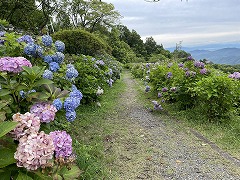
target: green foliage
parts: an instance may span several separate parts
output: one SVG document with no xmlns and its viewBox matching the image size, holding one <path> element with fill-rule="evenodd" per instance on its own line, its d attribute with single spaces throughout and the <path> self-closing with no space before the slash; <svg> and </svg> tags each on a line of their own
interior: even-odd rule
<svg viewBox="0 0 240 180">
<path fill-rule="evenodd" d="M 214 75 L 216 76 L 212 76 L 205 78 L 204 78 L 199 81 L 195 83 L 195 88 L 194 86 L 193 90 L 196 94 L 197 95 L 199 100 L 198 103 L 202 108 L 201 107 L 202 112 L 206 114 L 207 115 L 209 119 L 214 120 L 213 118 L 221 118 L 227 116 L 232 110 L 233 112 L 234 105 L 236 105 L 239 100 L 240 93 L 239 90 L 240 86 L 238 82 L 226 76 L 220 76 Z"/>
<path fill-rule="evenodd" d="M 228 75 L 216 70 L 205 64 L 205 68 L 207 69 L 207 74 L 201 74 L 202 69 L 196 66 L 193 61 L 186 61 L 181 67 L 176 63 L 158 65 L 151 70 L 150 77 L 150 81 L 153 87 L 153 89 L 162 94 L 162 98 L 166 101 L 170 103 L 176 103 L 181 110 L 184 109 L 193 108 L 209 120 L 219 119 L 217 120 L 220 121 L 220 118 L 228 117 L 233 110 L 237 111 L 236 108 L 239 104 L 239 82 L 228 77 Z M 162 88 L 166 88 L 168 90 L 166 92 L 162 92 Z M 172 76 L 168 76 L 169 73 Z"/>
<path fill-rule="evenodd" d="M 66 47 L 66 48 L 65 52 L 71 54 L 82 54 L 94 56 L 97 55 L 107 52 L 107 53 L 111 53 L 111 48 L 102 40 L 96 37 L 95 35 L 83 30 L 77 29 L 75 30 L 66 30 L 60 31 L 52 35 L 54 39 L 60 40 L 64 42 Z"/>
<path fill-rule="evenodd" d="M 5 41 L 4 44 L 4 46 L 0 46 L 0 57 L 4 56 L 8 56 L 12 57 L 17 56 L 22 56 L 23 52 L 22 54 L 23 47 L 15 40 L 20 36 L 13 33 L 5 33 L 4 37 L 0 37 L 0 39 Z"/>
<path fill-rule="evenodd" d="M 136 78 L 143 78 L 145 73 L 143 72 L 146 71 L 144 65 L 145 64 L 140 63 L 136 63 L 138 64 L 134 64 L 131 68 L 131 71 L 132 75 Z"/>
</svg>

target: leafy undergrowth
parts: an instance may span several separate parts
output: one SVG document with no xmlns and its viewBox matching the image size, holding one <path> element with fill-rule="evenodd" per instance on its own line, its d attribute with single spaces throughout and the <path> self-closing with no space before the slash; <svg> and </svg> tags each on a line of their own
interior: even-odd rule
<svg viewBox="0 0 240 180">
<path fill-rule="evenodd" d="M 120 80 L 118 80 L 113 87 L 106 90 L 102 96 L 100 101 L 101 107 L 97 106 L 96 104 L 80 106 L 77 111 L 78 116 L 76 120 L 69 126 L 69 132 L 73 138 L 73 142 L 74 150 L 77 156 L 77 163 L 80 168 L 82 172 L 80 179 L 85 179 L 89 180 L 94 179 L 108 179 L 108 173 L 105 165 L 108 160 L 104 155 L 104 137 L 109 131 L 106 126 L 103 125 L 103 120 L 111 113 L 112 113 L 117 104 L 116 98 L 118 98 L 119 94 L 125 87 L 124 83 Z"/>
<path fill-rule="evenodd" d="M 153 113 L 159 116 L 170 116 L 174 119 L 181 123 L 181 125 L 178 123 L 179 126 L 183 126 L 180 128 L 191 128 L 196 130 L 202 134 L 210 140 L 216 144 L 222 149 L 228 152 L 233 156 L 240 159 L 240 153 L 239 149 L 240 145 L 240 116 L 231 116 L 231 118 L 226 120 L 222 120 L 217 122 L 210 122 L 204 118 L 204 116 L 195 109 L 191 109 L 179 111 L 178 105 L 163 103 L 159 103 L 164 107 L 164 111 Z M 144 92 L 145 87 L 142 81 L 136 79 L 139 85 L 138 87 L 139 97 L 140 101 L 144 103 L 146 108 L 149 108 L 153 109 L 153 105 L 151 101 L 154 100 L 159 100 L 160 101 L 157 97 L 157 93 L 152 91 L 148 92 L 149 93 Z M 161 118 L 164 119 L 169 119 L 167 118 Z"/>
</svg>

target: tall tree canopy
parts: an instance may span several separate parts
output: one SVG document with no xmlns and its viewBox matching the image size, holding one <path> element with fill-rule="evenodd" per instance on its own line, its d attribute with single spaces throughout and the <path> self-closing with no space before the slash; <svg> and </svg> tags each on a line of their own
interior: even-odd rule
<svg viewBox="0 0 240 180">
<path fill-rule="evenodd" d="M 83 0 L 71 0 L 73 1 L 66 0 L 62 0 L 61 3 L 61 9 L 58 14 L 56 18 L 57 24 L 62 28 L 67 28 L 63 26 L 70 22 L 71 26 L 74 27 L 80 27 L 87 30 L 91 32 L 95 31 L 97 26 L 100 26 L 111 27 L 117 23 L 120 17 L 120 14 L 114 9 L 114 5 L 103 2 L 96 0 L 85 1 Z"/>
</svg>

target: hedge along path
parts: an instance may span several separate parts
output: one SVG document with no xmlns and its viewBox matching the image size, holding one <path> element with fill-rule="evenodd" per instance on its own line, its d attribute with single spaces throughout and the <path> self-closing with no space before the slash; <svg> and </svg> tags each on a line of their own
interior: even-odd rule
<svg viewBox="0 0 240 180">
<path fill-rule="evenodd" d="M 166 180 L 170 179 L 193 180 L 210 180 L 214 179 L 218 180 L 222 179 L 231 180 L 240 180 L 240 168 L 238 160 L 234 161 L 230 158 L 222 157 L 222 151 L 216 150 L 210 142 L 199 136 L 191 130 L 184 127 L 178 122 L 165 114 L 159 116 L 154 113 L 147 110 L 139 100 L 137 88 L 140 86 L 131 76 L 129 72 L 124 72 L 122 77 L 127 86 L 126 90 L 119 95 L 119 105 L 109 118 L 105 122 L 107 127 L 112 131 L 105 138 L 105 156 L 113 158 L 109 163 L 109 171 L 112 175 L 111 179 L 127 180 L 138 179 Z"/>
</svg>

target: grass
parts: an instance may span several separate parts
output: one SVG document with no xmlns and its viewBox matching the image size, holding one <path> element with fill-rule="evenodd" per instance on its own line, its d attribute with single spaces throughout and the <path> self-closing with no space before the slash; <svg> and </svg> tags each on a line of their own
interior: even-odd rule
<svg viewBox="0 0 240 180">
<path fill-rule="evenodd" d="M 121 92 L 125 87 L 124 83 L 119 79 L 113 86 L 113 87 L 106 90 L 102 96 L 100 102 L 102 107 L 100 107 L 95 104 L 88 105 L 84 105 L 80 106 L 77 110 L 77 118 L 69 127 L 69 132 L 73 140 L 74 151 L 76 152 L 77 156 L 77 164 L 82 171 L 80 179 L 94 180 L 103 179 L 109 179 L 108 175 L 109 173 L 105 165 L 107 161 L 111 161 L 104 156 L 104 137 L 111 131 L 105 124 L 104 119 L 106 119 L 111 112 L 112 114 L 117 104 L 116 100 Z"/>
<path fill-rule="evenodd" d="M 240 150 L 239 152 L 240 144 L 240 116 L 235 116 L 233 115 L 228 119 L 223 120 L 222 123 L 210 122 L 205 119 L 204 120 L 204 116 L 193 109 L 189 109 L 184 111 L 179 111 L 175 104 L 169 104 L 165 103 L 161 105 L 167 111 L 170 116 L 171 117 L 181 123 L 182 128 L 188 127 L 197 130 L 211 141 L 217 144 L 219 147 L 228 152 L 233 156 L 240 159 Z M 143 85 L 143 81 L 137 80 L 138 84 L 139 100 L 144 103 L 146 108 L 152 108 L 153 106 L 150 100 L 158 100 L 155 92 L 151 91 L 147 94 L 143 91 L 145 87 Z M 164 112 L 156 113 L 156 115 L 165 116 L 165 120 L 169 119 Z"/>
</svg>

